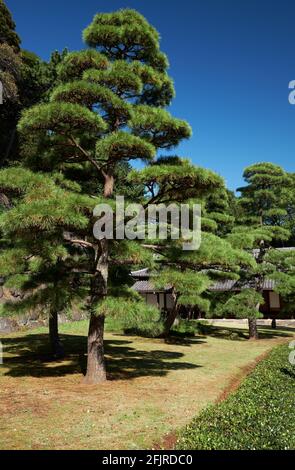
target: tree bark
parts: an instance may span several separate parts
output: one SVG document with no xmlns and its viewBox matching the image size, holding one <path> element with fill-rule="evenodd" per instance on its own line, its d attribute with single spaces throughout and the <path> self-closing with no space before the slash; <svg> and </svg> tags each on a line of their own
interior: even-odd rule
<svg viewBox="0 0 295 470">
<path fill-rule="evenodd" d="M 104 299 L 107 295 L 109 263 L 108 258 L 109 255 L 108 240 L 103 238 L 100 242 L 100 247 L 96 250 L 95 257 L 95 272 L 91 280 L 90 321 L 89 326 L 87 347 L 88 351 L 87 362 L 87 370 L 84 379 L 84 383 L 89 385 L 101 383 L 107 380 L 104 353 L 104 325 L 105 317 L 97 311 L 99 301 Z M 108 198 L 112 196 L 114 187 L 114 177 L 112 171 L 104 173 L 105 182 L 104 183 L 104 197 Z"/>
<path fill-rule="evenodd" d="M 249 331 L 249 340 L 257 340 L 258 338 L 257 320 L 256 318 L 250 318 L 248 319 Z"/>
<path fill-rule="evenodd" d="M 84 380 L 84 384 L 97 384 L 106 381 L 106 371 L 104 355 L 104 347 L 103 343 L 104 339 L 104 315 L 99 314 L 97 311 L 97 305 L 98 301 L 106 297 L 107 293 L 108 271 L 108 241 L 104 239 L 100 241 L 101 252 L 97 262 L 96 263 L 96 271 L 91 281 L 91 301 L 90 310 L 91 314 L 88 335 L 88 346 L 87 371 Z"/>
<path fill-rule="evenodd" d="M 87 372 L 83 382 L 86 384 L 97 384 L 106 381 L 106 370 L 104 356 L 104 315 L 96 315 L 92 313 L 90 319 L 89 329 L 88 336 L 88 351 L 87 368 Z"/>
<path fill-rule="evenodd" d="M 16 134 L 16 123 L 15 126 L 12 131 L 10 135 L 8 143 L 5 154 L 4 159 L 4 160 L 6 163 L 9 159 L 10 154 L 15 140 Z"/>
<path fill-rule="evenodd" d="M 109 173 L 105 175 L 104 193 L 104 197 L 107 198 L 111 196 L 112 196 L 114 188 L 114 176 L 110 173 Z"/>
<path fill-rule="evenodd" d="M 168 315 L 164 323 L 164 330 L 162 335 L 160 336 L 166 338 L 169 336 L 172 327 L 176 319 L 178 312 L 177 297 L 174 293 L 174 303 L 173 307 L 171 311 Z"/>
<path fill-rule="evenodd" d="M 49 335 L 52 353 L 53 353 L 54 357 L 58 358 L 62 358 L 65 356 L 65 352 L 59 336 L 58 329 L 58 313 L 55 309 L 50 313 L 49 322 Z"/>
</svg>

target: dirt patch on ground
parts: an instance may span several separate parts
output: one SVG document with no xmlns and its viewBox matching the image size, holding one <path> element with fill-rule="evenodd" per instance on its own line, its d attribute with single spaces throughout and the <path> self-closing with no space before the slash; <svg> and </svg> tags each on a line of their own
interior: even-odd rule
<svg viewBox="0 0 295 470">
<path fill-rule="evenodd" d="M 221 394 L 216 400 L 215 403 L 219 403 L 225 400 L 228 396 L 234 392 L 240 387 L 241 383 L 244 379 L 246 377 L 250 374 L 261 361 L 267 358 L 270 353 L 272 348 L 258 356 L 255 360 L 245 366 L 240 367 L 240 372 L 236 375 L 231 378 L 228 385 Z M 287 340 L 277 340 L 275 345 L 285 344 Z"/>
<path fill-rule="evenodd" d="M 270 351 L 267 351 L 259 356 L 253 361 L 249 364 L 240 368 L 240 372 L 236 375 L 232 377 L 228 385 L 218 398 L 216 399 L 215 403 L 219 403 L 225 400 L 228 396 L 234 392 L 240 387 L 241 383 L 244 379 L 246 377 L 254 370 L 258 363 L 265 359 L 270 353 Z"/>
<path fill-rule="evenodd" d="M 164 436 L 162 443 L 160 444 L 157 443 L 153 448 L 155 450 L 173 450 L 175 447 L 177 440 L 177 434 L 174 432 L 172 432 Z"/>
</svg>

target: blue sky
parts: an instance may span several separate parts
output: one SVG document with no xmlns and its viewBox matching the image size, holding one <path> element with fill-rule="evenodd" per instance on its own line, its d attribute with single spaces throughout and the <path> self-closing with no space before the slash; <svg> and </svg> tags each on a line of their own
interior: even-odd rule
<svg viewBox="0 0 295 470">
<path fill-rule="evenodd" d="M 71 51 L 82 48 L 81 32 L 90 22 L 96 12 L 108 12 L 119 8 L 130 7 L 138 10 L 158 29 L 162 38 L 161 47 L 168 55 L 170 62 L 170 75 L 174 78 L 177 95 L 170 110 L 176 116 L 187 120 L 193 128 L 193 138 L 180 145 L 177 151 L 179 155 L 191 158 L 196 164 L 215 170 L 225 178 L 230 190 L 242 185 L 242 172 L 247 165 L 260 161 L 270 161 L 281 165 L 289 171 L 295 171 L 294 151 L 295 107 L 288 103 L 288 83 L 295 78 L 295 3 L 290 0 L 113 0 L 28 0 L 5 0 L 12 13 L 24 47 L 33 51 L 45 59 L 49 58 L 51 51 L 68 47 Z"/>
</svg>

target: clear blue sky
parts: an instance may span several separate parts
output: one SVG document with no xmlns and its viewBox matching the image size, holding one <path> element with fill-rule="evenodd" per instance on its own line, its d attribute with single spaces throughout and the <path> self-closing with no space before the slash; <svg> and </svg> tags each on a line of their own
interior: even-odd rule
<svg viewBox="0 0 295 470">
<path fill-rule="evenodd" d="M 224 176 L 230 189 L 234 189 L 241 185 L 243 168 L 252 163 L 260 161 L 270 161 L 281 165 L 289 171 L 294 171 L 295 106 L 291 106 L 288 101 L 288 82 L 295 78 L 295 3 L 291 0 L 91 0 L 5 0 L 12 13 L 25 48 L 33 51 L 47 60 L 51 51 L 68 47 L 71 51 L 82 48 L 81 32 L 90 22 L 96 12 L 106 12 L 125 7 L 137 8 L 158 30 L 162 36 L 161 49 L 168 54 L 171 66 L 170 73 L 175 82 L 177 96 L 170 110 L 175 116 L 186 119 L 192 125 L 194 134 L 191 140 L 184 143 L 178 149 L 179 155 L 190 157 L 195 163 L 212 169 Z"/>
</svg>

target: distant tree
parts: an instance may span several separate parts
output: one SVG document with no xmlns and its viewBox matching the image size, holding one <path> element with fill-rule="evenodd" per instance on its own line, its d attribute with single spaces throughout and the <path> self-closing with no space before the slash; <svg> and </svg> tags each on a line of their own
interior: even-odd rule
<svg viewBox="0 0 295 470">
<path fill-rule="evenodd" d="M 275 290 L 282 298 L 284 302 L 284 306 L 283 308 L 286 312 L 294 314 L 295 308 L 295 249 L 289 250 L 270 249 L 265 257 L 265 276 L 275 281 Z"/>
<path fill-rule="evenodd" d="M 284 206 L 287 214 L 284 218 L 284 227 L 290 231 L 291 235 L 290 239 L 288 243 L 291 246 L 295 246 L 295 173 L 287 173 L 290 180 L 290 185 L 282 190 L 282 197 L 284 200 Z"/>
<path fill-rule="evenodd" d="M 270 163 L 257 163 L 246 168 L 243 176 L 248 185 L 237 190 L 242 194 L 238 201 L 243 210 L 240 222 L 260 226 L 268 226 L 277 227 L 277 232 L 283 233 L 287 215 L 287 205 L 293 190 L 293 183 L 290 175 L 283 170 L 280 166 Z M 287 241 L 286 236 L 283 240 Z"/>
<path fill-rule="evenodd" d="M 214 233 L 219 236 L 224 237 L 233 228 L 235 219 L 236 211 L 236 206 L 237 204 L 235 195 L 228 190 L 224 187 L 214 192 L 207 197 L 204 202 L 204 210 L 203 215 L 202 226 L 206 228 Z"/>
<path fill-rule="evenodd" d="M 196 307 L 205 313 L 209 313 L 210 303 L 207 294 L 208 288 L 218 279 L 232 278 L 238 279 L 241 268 L 250 266 L 254 264 L 252 257 L 242 251 L 233 248 L 228 242 L 212 232 L 217 231 L 218 225 L 210 216 L 211 212 L 204 211 L 205 215 L 202 219 L 201 246 L 196 250 L 183 251 L 183 239 L 177 240 L 170 239 L 166 240 L 156 239 L 145 245 L 159 258 L 154 270 L 150 272 L 152 283 L 159 289 L 166 289 L 170 287 L 174 301 L 174 305 L 165 319 L 163 337 L 168 336 L 180 310 L 181 306 Z M 138 183 L 145 184 L 146 189 L 147 201 L 159 204 L 163 202 L 185 202 L 192 207 L 194 203 L 199 203 L 207 200 L 220 201 L 220 195 L 225 193 L 222 179 L 213 173 L 191 165 L 188 161 L 179 159 L 175 156 L 161 159 L 140 171 L 134 170 L 130 175 L 131 179 Z M 171 219 L 166 226 L 171 234 L 176 230 Z M 222 217 L 222 209 L 215 203 L 213 208 L 221 210 L 219 215 L 216 211 L 216 219 L 220 215 L 219 222 Z M 225 214 L 226 221 L 232 221 L 229 217 Z M 191 219 L 193 215 L 191 210 Z"/>
<path fill-rule="evenodd" d="M 2 84 L 4 104 L 0 106 L 0 124 L 1 128 L 0 143 L 0 166 L 2 166 L 7 159 L 6 157 L 10 146 L 10 135 L 11 127 L 15 126 L 15 122 L 12 124 L 19 105 L 19 96 L 18 83 L 20 76 L 21 65 L 20 52 L 20 39 L 15 30 L 15 24 L 9 11 L 3 0 L 0 0 L 0 80 Z"/>
<path fill-rule="evenodd" d="M 15 52 L 20 52 L 20 39 L 15 30 L 16 26 L 12 18 L 11 14 L 4 1 L 0 0 L 0 44 L 7 44 L 13 48 Z"/>
<path fill-rule="evenodd" d="M 224 304 L 220 306 L 219 311 L 220 314 L 228 314 L 241 319 L 247 318 L 249 323 L 249 339 L 254 340 L 258 339 L 258 332 L 256 324 L 257 319 L 264 317 L 259 311 L 257 307 L 263 304 L 264 300 L 262 295 L 254 289 L 250 288 L 242 289 L 240 293 L 236 293 L 229 298 Z"/>
<path fill-rule="evenodd" d="M 17 82 L 20 76 L 20 72 L 22 63 L 19 54 L 16 54 L 12 47 L 4 43 L 0 45 L 0 78 L 2 85 L 2 101 L 5 103 L 9 102 L 14 104 L 18 102 L 19 98 L 19 94 L 18 89 Z"/>
<path fill-rule="evenodd" d="M 240 250 L 234 249 L 229 243 L 217 236 L 204 232 L 202 235 L 202 243 L 200 249 L 190 252 L 183 252 L 180 246 L 161 247 L 157 247 L 157 251 L 161 253 L 161 269 L 159 269 L 155 278 L 155 285 L 159 288 L 167 288 L 168 285 L 172 290 L 174 301 L 173 307 L 166 319 L 164 327 L 164 337 L 168 336 L 178 314 L 181 305 L 196 307 L 206 314 L 210 311 L 210 301 L 206 294 L 210 286 L 218 280 L 227 279 L 239 279 L 239 274 L 242 268 L 247 269 L 252 265 L 253 261 L 249 255 L 245 254 Z"/>
<path fill-rule="evenodd" d="M 236 248 L 242 249 L 249 253 L 255 258 L 255 266 L 242 272 L 239 283 L 242 289 L 247 289 L 242 292 L 242 298 L 250 297 L 253 290 L 261 296 L 263 292 L 263 284 L 266 277 L 271 276 L 278 267 L 272 266 L 273 272 L 270 271 L 270 265 L 268 261 L 268 253 L 273 248 L 289 242 L 290 238 L 290 232 L 286 225 L 287 210 L 286 205 L 286 194 L 290 193 L 291 187 L 290 176 L 279 166 L 269 163 L 257 163 L 247 168 L 244 172 L 244 177 L 248 185 L 238 190 L 242 193 L 238 203 L 242 209 L 240 216 L 236 220 L 236 224 L 231 233 L 225 238 Z M 256 303 L 256 316 L 253 315 L 253 309 L 249 318 L 250 339 L 258 339 L 257 319 L 261 317 L 260 308 L 261 302 Z M 240 297 L 225 304 L 224 309 L 235 304 Z M 286 252 L 282 252 L 281 256 L 287 256 Z M 273 327 L 277 326 L 273 320 Z M 220 310 L 221 314 L 223 310 L 221 306 Z M 241 315 L 237 312 L 237 316 Z"/>
<path fill-rule="evenodd" d="M 66 49 L 61 53 L 56 51 L 52 54 L 49 64 L 43 61 L 33 53 L 25 50 L 21 50 L 21 41 L 15 30 L 15 24 L 8 9 L 3 0 L 0 0 L 0 77 L 3 87 L 3 95 L 4 103 L 0 108 L 0 125 L 1 129 L 0 142 L 0 167 L 4 167 L 19 160 L 19 144 L 17 136 L 16 127 L 22 110 L 46 99 L 51 88 L 57 84 L 57 69 L 59 64 L 67 53 Z"/>
<path fill-rule="evenodd" d="M 227 239 L 233 247 L 244 251 L 253 257 L 254 264 L 239 272 L 240 276 L 237 285 L 242 292 L 237 295 L 235 291 L 227 293 L 229 298 L 218 303 L 215 312 L 220 315 L 227 314 L 231 314 L 238 318 L 247 318 L 249 325 L 249 339 L 258 339 L 257 319 L 264 317 L 260 311 L 260 306 L 264 303 L 263 298 L 263 284 L 266 279 L 272 279 L 276 281 L 276 286 L 275 290 L 286 298 L 294 292 L 294 281 L 295 263 L 294 252 L 272 247 L 278 240 L 276 230 L 272 231 L 272 227 L 264 227 L 257 229 L 251 227 L 240 227 L 233 230 L 227 237 Z M 277 324 L 274 317 L 271 325 L 275 328 Z M 241 299 L 241 309 L 236 308 Z M 248 307 L 249 315 L 246 315 Z M 256 310 L 254 313 L 254 306 Z"/>
</svg>

